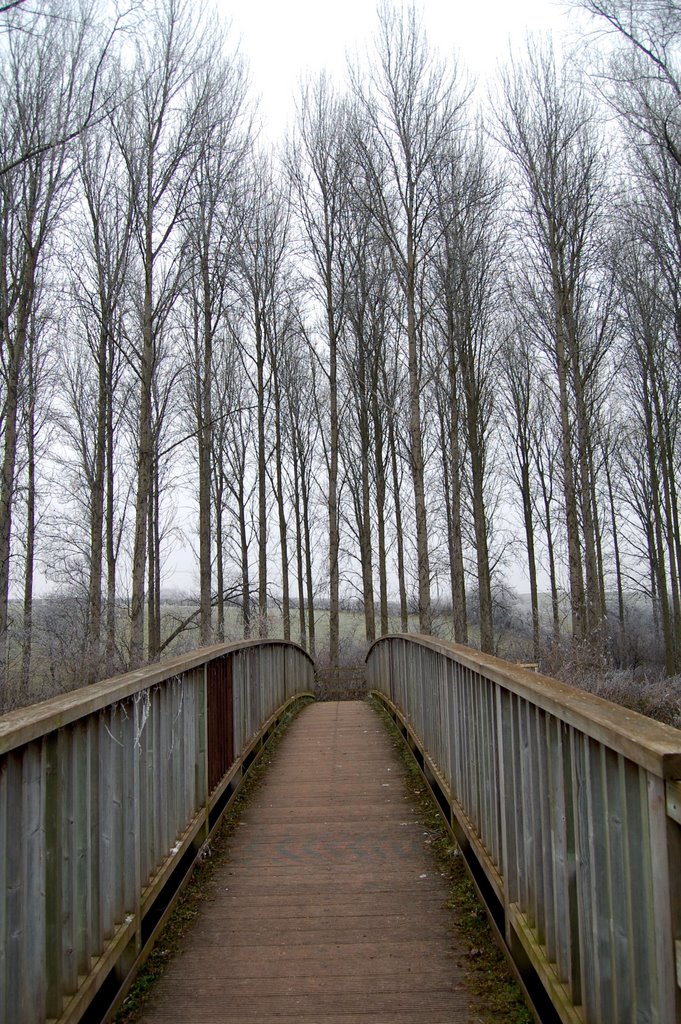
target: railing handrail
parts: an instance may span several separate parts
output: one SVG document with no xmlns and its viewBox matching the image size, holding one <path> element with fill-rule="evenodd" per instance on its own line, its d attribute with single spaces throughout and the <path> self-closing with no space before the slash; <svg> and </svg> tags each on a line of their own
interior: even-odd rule
<svg viewBox="0 0 681 1024">
<path fill-rule="evenodd" d="M 525 698 L 562 721 L 579 729 L 590 737 L 609 746 L 647 770 L 666 780 L 681 780 L 681 730 L 652 719 L 593 694 L 539 673 L 525 669 L 473 648 L 435 637 L 419 634 L 392 633 L 379 638 L 373 643 L 366 655 L 367 662 L 376 646 L 391 640 L 407 640 L 460 662 L 473 671 L 482 670 L 487 678 L 519 696 Z"/>
<path fill-rule="evenodd" d="M 41 737 L 56 729 L 61 728 L 117 702 L 127 699 L 142 691 L 235 651 L 272 645 L 284 645 L 288 648 L 297 648 L 313 666 L 314 661 L 306 650 L 293 641 L 286 641 L 281 638 L 256 638 L 198 648 L 184 654 L 175 656 L 111 677 L 0 715 L 0 755 Z"/>
</svg>

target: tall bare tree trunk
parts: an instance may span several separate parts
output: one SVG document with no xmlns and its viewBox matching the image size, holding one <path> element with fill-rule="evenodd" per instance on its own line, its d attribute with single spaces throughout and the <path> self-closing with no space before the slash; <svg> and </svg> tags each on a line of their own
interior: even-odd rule
<svg viewBox="0 0 681 1024">
<path fill-rule="evenodd" d="M 18 304 L 17 325 L 13 340 L 6 336 L 6 389 L 3 413 L 4 423 L 4 443 L 0 481 L 0 663 L 5 666 L 8 638 L 8 621 L 12 519 L 16 481 L 17 427 L 19 400 L 19 386 L 26 345 L 30 312 L 34 291 L 34 278 L 35 268 L 33 258 L 29 255 L 23 271 L 21 292 Z"/>
<path fill-rule="evenodd" d="M 26 404 L 26 447 L 26 517 L 25 540 L 22 646 L 21 681 L 21 692 L 25 698 L 28 694 L 30 682 L 32 643 L 32 620 L 33 584 L 35 553 L 36 513 L 36 401 L 37 375 L 35 344 L 35 337 L 29 342 L 27 359 Z"/>
<path fill-rule="evenodd" d="M 107 392 L 106 413 L 106 496 L 105 519 L 105 536 L 107 581 L 105 666 L 107 676 L 113 675 L 115 664 L 117 623 L 116 590 L 116 566 L 117 562 L 115 528 L 115 490 L 113 390 Z M 109 343 L 109 355 L 110 365 L 113 358 L 113 346 L 110 338 Z"/>
<path fill-rule="evenodd" d="M 428 526 L 426 500 L 420 397 L 421 392 L 420 349 L 417 328 L 415 299 L 416 291 L 413 227 L 410 218 L 407 229 L 407 245 L 408 257 L 406 290 L 408 363 L 410 462 L 414 492 L 418 586 L 419 631 L 429 635 L 432 631 L 432 617 L 430 587 L 430 570 L 428 540 Z"/>
<path fill-rule="evenodd" d="M 299 628 L 298 633 L 298 641 L 302 647 L 307 648 L 307 642 L 305 600 L 305 586 L 303 552 L 303 528 L 301 512 L 301 487 L 298 450 L 296 440 L 294 435 L 292 447 L 293 481 L 293 495 L 295 522 L 295 541 L 298 609 Z"/>
<path fill-rule="evenodd" d="M 216 589 L 216 639 L 221 643 L 225 638 L 225 609 L 224 590 L 225 584 L 224 577 L 223 544 L 223 485 L 220 479 L 219 485 L 215 479 L 213 484 L 214 490 L 215 513 L 213 518 L 215 526 Z M 217 474 L 221 477 L 221 473 Z"/>
<path fill-rule="evenodd" d="M 399 471 L 396 433 L 392 411 L 388 423 L 388 442 L 390 451 L 395 519 L 398 587 L 399 591 L 400 619 L 401 632 L 409 632 L 407 592 L 406 587 L 402 510 L 400 494 L 400 478 Z"/>
<path fill-rule="evenodd" d="M 145 221 L 144 282 L 138 425 L 137 486 L 135 508 L 130 617 L 130 668 L 138 668 L 144 663 L 145 619 L 145 580 L 147 549 L 147 533 L 153 472 L 152 386 L 155 365 L 153 318 L 153 267 L 154 255 L 152 235 L 152 211 L 148 205 Z M 150 167 L 148 171 L 148 187 L 150 195 L 152 172 Z"/>
<path fill-rule="evenodd" d="M 267 463 L 265 423 L 264 336 L 261 310 L 256 306 L 255 315 L 256 367 L 257 391 L 257 448 L 258 470 L 258 636 L 264 637 L 268 636 L 267 567 L 267 506 L 266 497 Z"/>
<path fill-rule="evenodd" d="M 211 520 L 212 438 L 212 412 L 213 336 L 212 299 L 207 254 L 203 253 L 201 273 L 203 308 L 203 345 L 200 387 L 198 398 L 198 453 L 199 495 L 199 579 L 200 601 L 200 643 L 207 646 L 212 640 L 212 527 Z"/>
<path fill-rule="evenodd" d="M 380 635 L 386 635 L 389 631 L 388 582 L 386 533 L 386 484 L 383 427 L 378 398 L 378 376 L 373 380 L 371 407 L 373 420 L 374 442 L 374 467 L 378 556 Z"/>
<path fill-rule="evenodd" d="M 282 580 L 282 614 L 284 639 L 289 641 L 291 637 L 290 604 L 289 563 L 286 508 L 283 481 L 283 471 L 284 455 L 282 443 L 281 410 L 281 393 L 275 367 L 274 390 L 275 447 L 275 480 L 279 525 L 279 534 Z"/>
</svg>

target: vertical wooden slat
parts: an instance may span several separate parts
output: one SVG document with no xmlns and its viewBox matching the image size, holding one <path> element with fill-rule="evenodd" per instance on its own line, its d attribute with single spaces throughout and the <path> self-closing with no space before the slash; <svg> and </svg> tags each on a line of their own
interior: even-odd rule
<svg viewBox="0 0 681 1024">
<path fill-rule="evenodd" d="M 141 885 L 144 886 L 148 883 L 151 872 L 150 837 L 150 812 L 148 779 L 150 755 L 150 725 L 149 721 L 150 695 L 148 689 L 137 694 L 135 698 L 136 730 L 137 755 L 139 779 L 139 807 L 138 811 L 140 835 L 140 871 Z"/>
<path fill-rule="evenodd" d="M 553 860 L 553 836 L 551 828 L 551 817 L 549 792 L 548 741 L 547 733 L 548 727 L 547 717 L 539 707 L 536 713 L 535 730 L 535 741 L 537 745 L 537 783 L 539 787 L 539 812 L 538 816 L 539 836 L 538 848 L 540 876 L 537 880 L 540 911 L 539 932 L 540 942 L 544 942 L 550 961 L 555 961 L 556 951 L 554 938 L 553 903 L 553 874 L 551 867 Z"/>
<path fill-rule="evenodd" d="M 100 863 L 99 894 L 102 943 L 112 938 L 114 923 L 114 912 L 113 908 L 114 892 L 113 868 L 115 855 L 113 821 L 113 767 L 112 748 L 113 742 L 110 729 L 110 714 L 108 708 L 100 714 L 100 769 L 99 784 L 100 794 L 99 805 Z"/>
<path fill-rule="evenodd" d="M 514 904 L 518 901 L 517 885 L 517 860 L 515 826 L 513 775 L 513 747 L 511 717 L 512 711 L 510 693 L 498 686 L 496 697 L 497 711 L 497 733 L 499 740 L 497 754 L 499 766 L 498 771 L 501 801 L 501 852 L 500 869 L 504 885 L 506 905 Z"/>
<path fill-rule="evenodd" d="M 597 947 L 593 900 L 595 884 L 592 859 L 589 787 L 589 763 L 588 738 L 574 730 L 572 736 L 573 794 L 577 879 L 577 899 L 580 939 L 580 974 L 582 985 L 582 995 L 588 1021 L 597 1020 L 599 997 L 596 954 Z"/>
<path fill-rule="evenodd" d="M 611 935 L 615 982 L 614 989 L 614 1012 L 618 1020 L 634 1019 L 634 1004 L 631 983 L 633 972 L 632 952 L 634 947 L 627 881 L 629 875 L 627 823 L 627 796 L 624 784 L 623 759 L 613 751 L 604 750 L 608 828 L 608 878 L 611 914 Z"/>
<path fill-rule="evenodd" d="M 8 941 L 7 929 L 9 925 L 8 916 L 8 901 L 9 892 L 8 861 L 10 837 L 9 819 L 8 772 L 9 756 L 4 755 L 0 757 L 0 852 L 0 894 L 6 894 L 6 898 L 0 898 L 0 1020 L 8 1020 L 8 989 L 7 980 L 9 969 L 9 960 L 7 947 Z"/>
<path fill-rule="evenodd" d="M 44 746 L 45 768 L 45 914 L 46 922 L 45 931 L 46 995 L 46 1009 L 49 1017 L 60 1017 L 63 1000 L 62 973 L 63 956 L 61 919 L 62 913 L 62 901 L 61 840 L 62 794 L 59 759 L 59 732 L 54 732 L 46 737 Z"/>
<path fill-rule="evenodd" d="M 72 736 L 76 769 L 74 784 L 74 855 L 76 888 L 75 911 L 75 958 L 77 975 L 85 975 L 89 968 L 89 931 L 88 924 L 91 919 L 90 896 L 91 892 L 90 841 L 91 830 L 89 793 L 91 787 L 89 750 L 87 721 L 79 721 L 74 726 Z"/>
<path fill-rule="evenodd" d="M 42 969 L 39 973 L 34 970 L 36 952 L 45 948 L 45 916 L 43 895 L 45 891 L 43 788 L 43 766 L 42 745 L 39 741 L 28 744 L 24 757 L 23 818 L 26 830 L 24 903 L 25 931 L 24 954 L 26 961 L 22 971 L 25 996 L 26 1021 L 43 1021 L 46 1014 L 46 980 Z"/>
<path fill-rule="evenodd" d="M 672 889 L 669 869 L 665 782 L 649 774 L 647 779 L 649 832 L 651 843 L 651 862 L 654 934 L 656 955 L 656 972 L 657 988 L 654 994 L 657 1013 L 656 1023 L 678 1020 L 679 1000 L 677 991 L 674 949 L 669 936 L 679 937 L 673 930 L 680 923 L 673 920 Z M 674 881 L 675 887 L 679 885 L 678 876 Z"/>
<path fill-rule="evenodd" d="M 103 945 L 100 891 L 101 881 L 101 834 L 99 826 L 100 763 L 100 731 L 99 714 L 86 718 L 88 735 L 90 789 L 87 795 L 89 822 L 89 849 L 88 853 L 89 871 L 88 897 L 90 910 L 87 924 L 88 934 L 88 950 L 90 956 L 97 956 L 101 950 Z"/>
<path fill-rule="evenodd" d="M 77 990 L 78 978 L 76 945 L 78 890 L 79 881 L 77 875 L 75 814 L 76 796 L 77 754 L 73 736 L 74 726 L 58 732 L 59 746 L 60 787 L 62 793 L 60 859 L 61 881 L 62 973 L 62 987 L 65 994 L 72 994 Z"/>
<path fill-rule="evenodd" d="M 611 882 L 608 871 L 609 865 L 607 851 L 608 812 L 605 797 L 604 761 L 602 745 L 588 740 L 585 746 L 587 757 L 586 777 L 588 800 L 590 875 L 591 883 L 591 907 L 593 938 L 593 951 L 598 968 L 594 973 L 596 990 L 595 999 L 601 1019 L 615 1019 L 613 966 L 611 926 L 612 920 L 611 895 Z M 599 823 L 598 828 L 592 826 L 595 822 Z"/>
<path fill-rule="evenodd" d="M 208 671 L 208 753 L 209 791 L 214 789 L 233 763 L 234 759 L 234 711 L 233 688 L 233 658 L 228 656 L 210 664 Z"/>
<path fill-rule="evenodd" d="M 141 890 L 142 886 L 141 869 L 140 786 L 140 760 L 141 742 L 140 733 L 143 711 L 137 701 L 127 704 L 124 725 L 122 759 L 123 763 L 122 784 L 123 810 L 123 841 L 124 875 L 123 910 L 125 914 L 133 913 L 139 920 Z"/>
<path fill-rule="evenodd" d="M 567 816 L 570 800 L 566 787 L 567 782 L 563 752 L 564 735 L 560 723 L 552 718 L 547 724 L 547 742 L 548 746 L 547 779 L 550 807 L 551 853 L 551 869 L 552 873 L 554 946 L 558 977 L 564 982 L 571 986 L 571 993 L 574 1000 L 570 935 L 572 925 L 569 908 L 569 893 L 570 879 L 575 872 L 568 843 L 568 827 Z"/>
<path fill-rule="evenodd" d="M 150 784 L 153 830 L 152 865 L 152 873 L 156 871 L 166 854 L 167 848 L 162 810 L 165 786 L 164 768 L 165 752 L 165 694 L 167 687 L 153 689 L 152 696 L 153 768 Z"/>
<path fill-rule="evenodd" d="M 124 739 L 124 720 L 126 713 L 124 706 L 116 703 L 112 708 L 111 722 L 110 727 L 112 735 L 111 749 L 113 773 L 113 801 L 114 805 L 113 826 L 113 852 L 112 875 L 114 884 L 113 911 L 113 922 L 114 928 L 123 921 L 125 916 L 125 869 L 121 870 L 126 851 L 125 828 L 124 758 L 125 752 Z"/>
</svg>

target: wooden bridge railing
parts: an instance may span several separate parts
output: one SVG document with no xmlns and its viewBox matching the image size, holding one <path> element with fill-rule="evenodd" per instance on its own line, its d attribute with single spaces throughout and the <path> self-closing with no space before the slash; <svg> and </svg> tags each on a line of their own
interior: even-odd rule
<svg viewBox="0 0 681 1024">
<path fill-rule="evenodd" d="M 167 915 L 169 906 L 251 760 L 290 703 L 314 687 L 313 662 L 301 648 L 275 640 L 209 647 L 0 717 L 0 1021 L 33 1024 L 103 1019 Z"/>
<path fill-rule="evenodd" d="M 424 637 L 389 636 L 378 641 L 367 655 L 368 686 L 382 696 L 410 742 L 451 824 L 496 927 L 542 1018 L 577 1024 L 674 1024 L 681 1016 L 681 733 L 596 697 L 466 648 Z"/>
</svg>

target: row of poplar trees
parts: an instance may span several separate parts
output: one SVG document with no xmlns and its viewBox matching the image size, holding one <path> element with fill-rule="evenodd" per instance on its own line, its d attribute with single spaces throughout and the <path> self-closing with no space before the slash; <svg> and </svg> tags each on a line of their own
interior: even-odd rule
<svg viewBox="0 0 681 1024">
<path fill-rule="evenodd" d="M 50 630 L 76 683 L 155 659 L 191 624 L 203 644 L 230 633 L 229 606 L 236 606 L 242 635 L 266 635 L 274 607 L 284 633 L 316 651 L 318 610 L 329 608 L 328 657 L 336 664 L 342 647 L 340 607 L 350 597 L 363 609 L 366 640 L 393 628 L 448 629 L 454 639 L 492 651 L 498 638 L 497 595 L 512 565 L 530 579 L 532 656 L 567 631 L 580 643 L 608 643 L 623 657 L 634 593 L 646 598 L 670 675 L 681 663 L 681 536 L 676 479 L 681 348 L 681 17 L 672 1 L 583 0 L 602 34 L 590 57 L 592 78 L 548 40 L 533 41 L 507 62 L 489 95 L 474 87 L 449 51 L 444 59 L 428 43 L 416 8 L 381 5 L 367 58 L 350 61 L 342 87 L 322 75 L 299 88 L 294 127 L 274 146 L 259 131 L 246 66 L 217 17 L 189 0 L 160 0 L 116 14 L 87 0 L 3 5 L 0 26 L 0 640 L 7 691 L 26 695 L 46 665 L 39 640 L 35 580 L 48 581 L 76 613 L 70 629 Z M 181 547 L 194 549 L 199 584 L 197 610 L 169 626 L 161 600 L 166 561 Z"/>
</svg>

